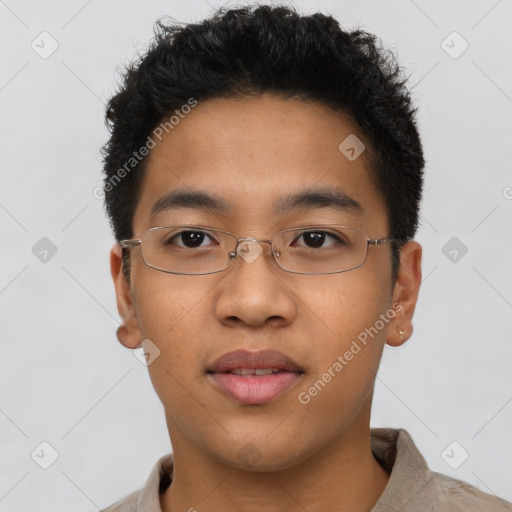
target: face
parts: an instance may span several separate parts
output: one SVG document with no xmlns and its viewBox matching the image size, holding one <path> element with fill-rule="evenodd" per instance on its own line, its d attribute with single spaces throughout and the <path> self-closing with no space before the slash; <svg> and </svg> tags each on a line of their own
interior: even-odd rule
<svg viewBox="0 0 512 512">
<path fill-rule="evenodd" d="M 267 244 L 262 244 L 263 252 L 251 263 L 238 256 L 226 271 L 207 275 L 179 275 L 160 272 L 144 264 L 139 247 L 130 249 L 131 267 L 130 284 L 122 277 L 119 245 L 111 251 L 111 266 L 123 325 L 118 338 L 132 349 L 148 338 L 161 354 L 148 366 L 153 385 L 163 403 L 174 452 L 186 451 L 230 466 L 247 469 L 247 456 L 259 470 L 286 469 L 310 457 L 329 452 L 335 444 L 359 438 L 368 428 L 374 381 L 384 344 L 399 345 L 412 334 L 411 322 L 421 278 L 421 246 L 411 241 L 402 249 L 402 266 L 397 282 L 391 283 L 391 245 L 370 246 L 365 264 L 349 272 L 325 275 L 287 274 L 272 257 Z M 226 230 L 241 238 L 269 239 L 279 231 L 302 226 L 338 224 L 362 229 L 370 239 L 389 236 L 389 226 L 384 200 L 372 182 L 365 153 L 350 161 L 337 147 L 347 136 L 359 133 L 355 124 L 346 116 L 317 104 L 266 95 L 247 99 L 215 99 L 201 102 L 150 151 L 139 201 L 133 218 L 134 239 L 151 227 L 175 225 L 204 226 Z M 220 357 L 238 349 L 254 354 L 264 350 L 277 350 L 298 364 L 294 371 L 262 376 L 236 376 L 216 378 L 211 366 Z M 361 208 L 357 211 L 326 204 L 313 206 L 308 204 L 275 214 L 274 204 L 285 197 L 316 189 L 336 191 L 358 202 Z M 164 209 L 153 215 L 152 207 L 167 194 L 178 191 L 205 193 L 225 203 L 226 209 L 212 210 L 198 204 Z M 252 396 L 241 379 L 260 380 L 262 388 L 280 391 L 259 394 L 254 383 Z M 218 382 L 228 379 L 245 401 L 222 389 Z M 398 328 L 406 332 L 401 340 Z"/>
</svg>

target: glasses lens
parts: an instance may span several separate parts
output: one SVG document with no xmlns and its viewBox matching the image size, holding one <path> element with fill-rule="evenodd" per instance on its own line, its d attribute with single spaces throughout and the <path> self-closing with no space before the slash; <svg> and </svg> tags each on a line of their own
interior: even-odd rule
<svg viewBox="0 0 512 512">
<path fill-rule="evenodd" d="M 336 273 L 351 270 L 362 265 L 366 258 L 368 244 L 366 234 L 358 229 L 339 226 L 317 227 L 287 230 L 275 236 L 273 242 L 278 264 L 285 270 L 296 273 L 315 274 L 321 274 Z"/>
<path fill-rule="evenodd" d="M 229 253 L 236 248 L 236 237 L 220 231 L 191 227 L 166 227 L 164 228 L 154 228 L 147 231 L 143 234 L 141 247 L 144 260 L 147 265 L 158 270 L 179 274 L 202 274 L 219 272 L 227 268 L 230 262 Z"/>
</svg>

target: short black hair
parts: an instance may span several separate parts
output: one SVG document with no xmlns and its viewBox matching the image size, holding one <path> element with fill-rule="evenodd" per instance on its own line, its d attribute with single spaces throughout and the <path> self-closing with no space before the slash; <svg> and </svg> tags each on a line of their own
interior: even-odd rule
<svg viewBox="0 0 512 512">
<path fill-rule="evenodd" d="M 372 178 L 385 201 L 390 227 L 389 236 L 397 240 L 392 245 L 392 281 L 396 281 L 400 264 L 400 248 L 416 234 L 423 184 L 424 157 L 415 119 L 416 115 L 402 70 L 391 51 L 385 50 L 374 35 L 359 29 L 346 32 L 332 16 L 320 13 L 302 15 L 289 6 L 250 5 L 230 9 L 222 8 L 200 23 L 182 24 L 164 18 L 155 23 L 155 36 L 147 51 L 125 69 L 120 88 L 107 105 L 106 120 L 111 136 L 103 148 L 105 206 L 117 241 L 133 237 L 133 217 L 140 193 L 147 157 L 133 156 L 145 144 L 153 130 L 176 110 L 189 103 L 218 97 L 233 98 L 271 93 L 280 97 L 314 101 L 350 115 L 357 123 L 364 144 Z"/>
</svg>

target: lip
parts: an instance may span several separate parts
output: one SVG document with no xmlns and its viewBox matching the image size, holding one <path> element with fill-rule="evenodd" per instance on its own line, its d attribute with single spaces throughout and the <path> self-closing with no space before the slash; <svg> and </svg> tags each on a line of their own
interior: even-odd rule
<svg viewBox="0 0 512 512">
<path fill-rule="evenodd" d="M 208 377 L 215 386 L 231 398 L 243 404 L 263 404 L 272 401 L 292 387 L 301 379 L 304 369 L 288 356 L 276 350 L 264 350 L 253 352 L 241 349 L 224 354 L 213 363 L 207 371 Z M 279 372 L 266 375 L 239 375 L 228 372 L 233 370 L 270 369 L 271 367 Z"/>
</svg>

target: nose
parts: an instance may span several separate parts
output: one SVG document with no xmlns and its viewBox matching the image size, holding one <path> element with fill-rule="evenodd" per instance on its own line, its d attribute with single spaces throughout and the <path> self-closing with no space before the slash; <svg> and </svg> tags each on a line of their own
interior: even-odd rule
<svg viewBox="0 0 512 512">
<path fill-rule="evenodd" d="M 220 322 L 226 325 L 245 324 L 253 327 L 269 324 L 276 326 L 282 326 L 292 322 L 296 315 L 297 303 L 294 299 L 293 293 L 284 282 L 284 273 L 273 259 L 269 241 L 250 238 L 240 239 L 235 255 L 233 252 L 232 257 L 236 257 L 227 272 L 226 276 L 219 284 L 219 291 L 216 304 L 216 314 Z"/>
</svg>

